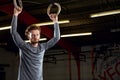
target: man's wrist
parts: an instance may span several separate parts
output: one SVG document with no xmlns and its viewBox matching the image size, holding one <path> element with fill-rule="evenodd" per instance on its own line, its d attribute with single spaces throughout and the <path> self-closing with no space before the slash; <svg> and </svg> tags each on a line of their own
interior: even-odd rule
<svg viewBox="0 0 120 80">
<path fill-rule="evenodd" d="M 54 23 L 58 23 L 58 21 L 53 21 Z"/>
<path fill-rule="evenodd" d="M 18 16 L 18 14 L 14 14 L 14 16 Z"/>
</svg>

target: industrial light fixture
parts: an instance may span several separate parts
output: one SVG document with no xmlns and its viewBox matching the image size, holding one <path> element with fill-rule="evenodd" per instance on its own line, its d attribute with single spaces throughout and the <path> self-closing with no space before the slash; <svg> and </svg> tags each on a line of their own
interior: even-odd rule
<svg viewBox="0 0 120 80">
<path fill-rule="evenodd" d="M 44 41 L 48 39 L 47 38 L 41 38 L 40 41 Z M 31 42 L 29 40 L 25 40 L 25 42 Z"/>
<path fill-rule="evenodd" d="M 46 22 L 42 23 L 37 23 L 32 25 L 38 26 L 42 26 L 49 25 L 53 25 L 55 23 L 51 22 Z M 62 20 L 57 22 L 60 24 L 63 24 L 71 22 L 68 20 Z"/>
<path fill-rule="evenodd" d="M 69 34 L 61 35 L 61 37 L 70 37 L 81 36 L 92 35 L 92 33 L 91 32 L 87 32 L 85 33 L 81 33 Z"/>
<path fill-rule="evenodd" d="M 7 26 L 5 27 L 1 27 L 0 30 L 6 30 L 11 28 L 11 26 Z"/>
<path fill-rule="evenodd" d="M 91 32 L 87 32 L 85 33 L 81 33 L 69 34 L 61 35 L 61 37 L 72 37 L 79 36 L 83 36 L 92 35 L 92 33 Z M 48 39 L 46 38 L 41 38 L 40 41 L 44 41 Z M 25 40 L 25 42 L 31 42 L 29 40 Z"/>
<path fill-rule="evenodd" d="M 61 37 L 72 37 L 79 36 L 92 35 L 92 33 L 90 32 L 86 32 L 88 33 L 81 33 L 69 34 L 61 35 Z M 55 24 L 52 22 L 47 22 L 43 23 L 38 23 L 33 25 L 36 25 L 37 26 L 50 25 Z M 59 24 L 69 23 L 71 21 L 67 20 L 62 20 L 64 21 L 58 21 Z M 0 30 L 4 30 L 9 29 L 12 27 L 10 26 L 6 26 L 8 27 L 4 27 L 0 28 Z M 40 41 L 48 40 L 47 39 L 47 38 L 41 38 Z M 29 42 L 29 40 L 25 40 L 25 42 Z"/>
<path fill-rule="evenodd" d="M 37 23 L 32 25 L 38 26 L 42 26 L 49 25 L 53 25 L 55 23 L 51 22 L 46 22 L 42 23 Z M 60 24 L 63 24 L 71 22 L 68 20 L 62 20 L 57 22 Z M 6 30 L 11 28 L 11 26 L 7 26 L 5 27 L 1 27 L 0 30 Z"/>
<path fill-rule="evenodd" d="M 116 10 L 114 10 L 101 12 L 92 14 L 89 16 L 92 18 L 104 16 L 110 15 L 119 14 L 120 13 L 120 9 Z"/>
<path fill-rule="evenodd" d="M 112 29 L 109 31 L 114 32 L 119 32 L 120 30 L 120 28 L 116 28 L 118 29 Z"/>
</svg>

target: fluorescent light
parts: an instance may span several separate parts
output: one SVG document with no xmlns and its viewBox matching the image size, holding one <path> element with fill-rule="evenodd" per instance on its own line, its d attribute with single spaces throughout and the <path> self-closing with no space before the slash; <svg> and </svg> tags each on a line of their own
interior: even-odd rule
<svg viewBox="0 0 120 80">
<path fill-rule="evenodd" d="M 120 13 L 120 9 L 116 10 L 114 10 L 102 12 L 97 13 L 93 14 L 90 15 L 91 18 L 104 16 L 116 14 L 119 14 Z"/>
<path fill-rule="evenodd" d="M 46 22 L 42 23 L 37 23 L 32 25 L 38 26 L 42 26 L 49 25 L 53 25 L 55 23 L 51 22 Z M 63 21 L 58 21 L 59 24 L 69 23 L 71 21 L 67 20 L 61 20 Z M 11 26 L 7 26 L 5 27 L 1 27 L 0 30 L 6 30 L 11 28 Z"/>
<path fill-rule="evenodd" d="M 111 32 L 119 32 L 120 30 L 120 28 L 116 28 L 118 29 L 111 29 Z"/>
<path fill-rule="evenodd" d="M 11 26 L 7 26 L 5 27 L 1 27 L 0 30 L 6 30 L 11 28 Z"/>
<path fill-rule="evenodd" d="M 40 41 L 44 41 L 48 39 L 47 38 L 41 38 Z M 25 42 L 31 42 L 29 40 L 25 40 Z"/>
<path fill-rule="evenodd" d="M 51 22 L 46 22 L 42 23 L 37 23 L 32 25 L 38 26 L 42 26 L 49 25 L 53 25 L 55 23 Z M 67 20 L 61 20 L 63 21 L 58 21 L 59 24 L 69 23 L 71 21 Z"/>
<path fill-rule="evenodd" d="M 61 35 L 61 37 L 70 37 L 81 36 L 92 35 L 92 33 L 90 32 L 86 32 L 88 33 L 82 33 L 70 34 Z M 48 39 L 46 38 L 41 38 L 40 41 L 44 41 Z M 29 40 L 25 40 L 25 42 L 31 42 Z"/>
<path fill-rule="evenodd" d="M 88 33 L 82 33 L 70 34 L 61 35 L 61 37 L 72 37 L 79 36 L 92 35 L 92 33 L 90 32 L 86 32 Z"/>
</svg>

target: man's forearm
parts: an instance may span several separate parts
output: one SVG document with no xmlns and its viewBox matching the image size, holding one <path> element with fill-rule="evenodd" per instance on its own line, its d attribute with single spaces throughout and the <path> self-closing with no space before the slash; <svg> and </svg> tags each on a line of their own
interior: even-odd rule
<svg viewBox="0 0 120 80">
<path fill-rule="evenodd" d="M 17 22 L 18 16 L 13 15 L 12 22 L 11 21 L 11 26 L 12 26 L 10 30 L 11 34 L 16 45 L 20 47 L 20 46 L 23 42 L 22 38 L 20 36 L 17 31 Z"/>
<path fill-rule="evenodd" d="M 11 26 L 12 26 L 10 30 L 11 32 L 11 34 L 15 34 L 17 31 L 17 19 L 18 17 L 14 15 L 13 14 L 12 23 L 11 21 Z"/>
<path fill-rule="evenodd" d="M 60 30 L 59 25 L 56 21 L 56 23 L 54 23 L 54 38 L 57 38 L 59 41 L 60 37 Z"/>
</svg>

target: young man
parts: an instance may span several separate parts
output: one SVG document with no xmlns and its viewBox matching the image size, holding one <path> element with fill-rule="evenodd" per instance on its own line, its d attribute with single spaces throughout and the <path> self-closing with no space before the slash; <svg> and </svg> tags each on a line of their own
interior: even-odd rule
<svg viewBox="0 0 120 80">
<path fill-rule="evenodd" d="M 14 12 L 11 25 L 12 25 L 12 27 L 10 31 L 12 36 L 15 43 L 19 49 L 20 53 L 19 52 L 20 56 L 20 62 L 19 67 L 18 80 L 43 80 L 43 59 L 45 51 L 53 46 L 57 43 L 60 38 L 60 34 L 59 25 L 57 22 L 58 22 L 58 16 L 55 14 L 51 14 L 49 15 L 50 19 L 54 22 L 54 37 L 47 42 L 45 43 L 39 43 L 40 36 L 40 32 L 41 32 L 39 27 L 34 26 L 30 26 L 27 28 L 25 33 L 27 37 L 27 38 L 31 41 L 27 43 L 23 41 L 19 34 L 18 35 L 17 28 L 17 21 L 18 15 L 22 12 L 22 8 L 14 8 Z"/>
</svg>

